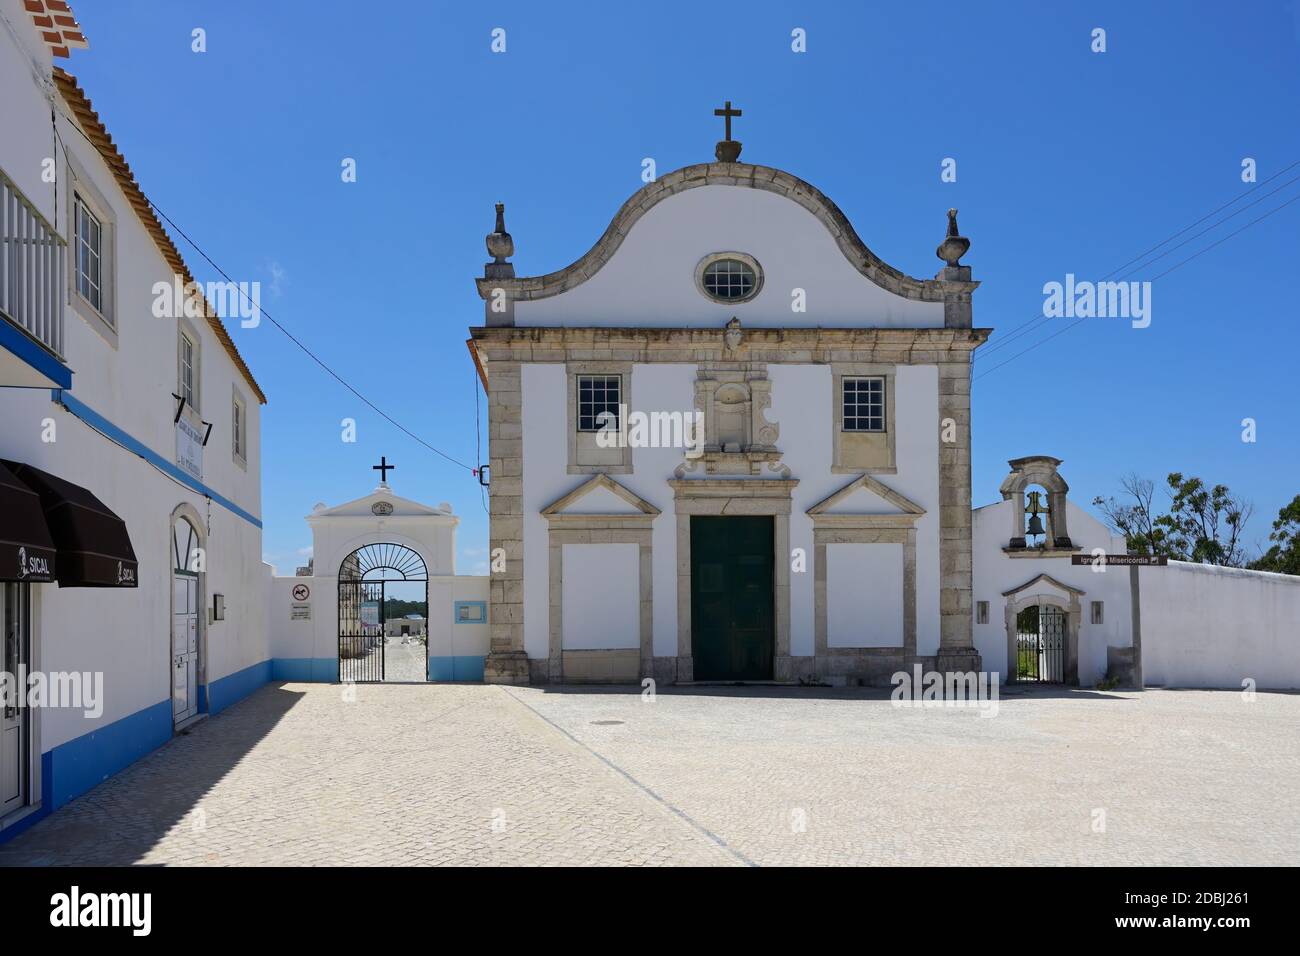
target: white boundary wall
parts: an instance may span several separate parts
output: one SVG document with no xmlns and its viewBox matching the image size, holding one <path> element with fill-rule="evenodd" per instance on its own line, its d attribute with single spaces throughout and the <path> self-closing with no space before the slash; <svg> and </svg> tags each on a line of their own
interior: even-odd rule
<svg viewBox="0 0 1300 956">
<path fill-rule="evenodd" d="M 1140 568 L 1141 635 L 1144 681 L 1148 686 L 1238 688 L 1248 678 L 1260 689 L 1300 689 L 1300 577 L 1171 561 L 1167 567 Z"/>
</svg>

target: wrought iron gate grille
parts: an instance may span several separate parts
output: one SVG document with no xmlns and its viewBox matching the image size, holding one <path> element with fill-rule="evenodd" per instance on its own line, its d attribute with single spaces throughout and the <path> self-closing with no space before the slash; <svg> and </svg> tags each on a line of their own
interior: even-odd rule
<svg viewBox="0 0 1300 956">
<path fill-rule="evenodd" d="M 349 554 L 340 565 L 338 584 L 338 654 L 340 682 L 374 682 L 387 680 L 385 644 L 386 584 L 391 582 L 399 596 L 403 586 L 413 583 L 424 584 L 423 614 L 428 622 L 427 567 L 418 553 L 402 545 L 390 543 L 379 543 L 364 546 Z M 396 680 L 410 680 L 410 660 L 399 655 L 393 661 Z M 419 667 L 422 680 L 427 678 L 427 660 Z"/>
<path fill-rule="evenodd" d="M 384 582 L 374 582 L 339 580 L 339 680 L 343 682 L 383 681 L 384 677 L 384 649 L 383 626 Z"/>
<path fill-rule="evenodd" d="M 1020 612 L 1017 616 L 1017 679 L 1021 681 L 1047 683 L 1063 683 L 1066 630 L 1066 613 L 1053 606 L 1033 606 Z"/>
</svg>

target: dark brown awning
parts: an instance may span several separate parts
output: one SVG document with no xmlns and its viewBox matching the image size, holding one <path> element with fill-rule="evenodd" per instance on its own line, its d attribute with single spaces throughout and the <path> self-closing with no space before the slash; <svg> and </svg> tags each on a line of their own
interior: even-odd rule
<svg viewBox="0 0 1300 956">
<path fill-rule="evenodd" d="M 138 566 L 125 523 L 93 494 L 82 487 L 25 464 L 0 460 L 12 475 L 39 497 L 40 508 L 57 556 L 52 569 L 60 587 L 137 587 Z"/>
<path fill-rule="evenodd" d="M 4 464 L 0 464 L 0 581 L 45 582 L 53 580 L 56 566 L 56 555 L 53 542 L 46 524 L 39 496 L 11 472 Z"/>
</svg>

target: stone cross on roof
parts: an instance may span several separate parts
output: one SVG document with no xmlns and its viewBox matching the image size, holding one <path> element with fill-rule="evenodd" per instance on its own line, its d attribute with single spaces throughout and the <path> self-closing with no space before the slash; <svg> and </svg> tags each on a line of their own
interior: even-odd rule
<svg viewBox="0 0 1300 956">
<path fill-rule="evenodd" d="M 723 117 L 725 122 L 725 139 L 717 144 L 715 150 L 715 156 L 719 162 L 737 162 L 741 149 L 741 143 L 732 139 L 731 130 L 731 119 L 742 115 L 742 111 L 738 109 L 733 109 L 730 99 L 724 103 L 724 108 L 714 110 L 714 115 Z"/>
</svg>

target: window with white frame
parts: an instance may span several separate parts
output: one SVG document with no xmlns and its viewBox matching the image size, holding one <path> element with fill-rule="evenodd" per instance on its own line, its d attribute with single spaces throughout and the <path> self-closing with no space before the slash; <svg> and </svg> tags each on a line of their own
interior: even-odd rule
<svg viewBox="0 0 1300 956">
<path fill-rule="evenodd" d="M 885 430 L 885 379 L 881 377 L 855 377 L 845 376 L 842 380 L 843 393 L 842 397 L 843 407 L 842 430 L 853 432 L 861 431 L 880 432 Z"/>
<path fill-rule="evenodd" d="M 989 619 L 989 601 L 978 601 L 976 605 L 976 624 L 987 624 Z"/>
<path fill-rule="evenodd" d="M 1091 601 L 1091 623 L 1095 625 L 1100 625 L 1104 623 L 1104 602 L 1100 601 Z"/>
<path fill-rule="evenodd" d="M 198 377 L 197 369 L 198 355 L 197 343 L 189 332 L 182 330 L 179 335 L 178 376 L 178 393 L 193 411 L 198 412 L 198 391 L 197 387 Z"/>
<path fill-rule="evenodd" d="M 246 406 L 244 402 L 239 396 L 235 396 L 232 405 L 232 418 L 233 454 L 238 461 L 247 461 L 246 440 Z"/>
<path fill-rule="evenodd" d="M 75 264 L 76 286 L 78 293 L 100 313 L 104 315 L 104 229 L 100 218 L 93 213 L 79 194 L 75 200 L 76 223 Z"/>
<path fill-rule="evenodd" d="M 621 397 L 621 375 L 578 375 L 577 380 L 577 429 L 583 432 L 598 431 L 605 428 L 617 429 L 619 425 L 619 408 Z"/>
</svg>

